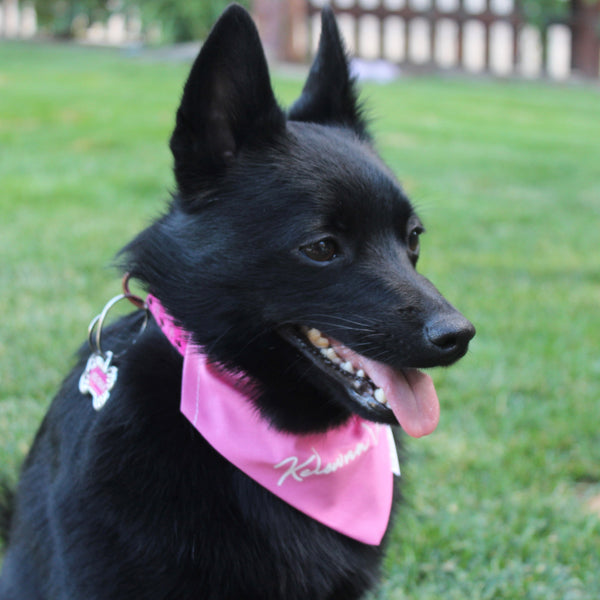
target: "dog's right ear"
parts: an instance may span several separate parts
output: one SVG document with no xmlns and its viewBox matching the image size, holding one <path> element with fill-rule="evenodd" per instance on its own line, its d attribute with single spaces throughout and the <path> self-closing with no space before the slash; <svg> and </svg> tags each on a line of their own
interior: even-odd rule
<svg viewBox="0 0 600 600">
<path fill-rule="evenodd" d="M 220 174 L 231 165 L 242 147 L 269 143 L 285 126 L 285 115 L 276 102 L 271 86 L 266 60 L 257 30 L 249 14 L 240 5 L 231 5 L 222 15 L 213 28 L 192 67 L 176 117 L 176 124 L 170 143 L 174 159 L 175 176 L 180 191 L 184 197 L 190 197 L 202 190 L 208 178 Z"/>
</svg>

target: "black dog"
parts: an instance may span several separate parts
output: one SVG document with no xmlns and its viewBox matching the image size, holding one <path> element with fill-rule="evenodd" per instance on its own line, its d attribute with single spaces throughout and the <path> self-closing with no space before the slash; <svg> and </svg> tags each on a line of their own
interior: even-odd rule
<svg viewBox="0 0 600 600">
<path fill-rule="evenodd" d="M 87 392 L 93 385 L 87 347 L 53 402 L 23 468 L 0 586 L 1 600 L 71 599 L 348 600 L 359 598 L 376 583 L 390 510 L 372 507 L 385 516 L 381 534 L 370 531 L 371 513 L 343 515 L 342 507 L 358 498 L 388 498 L 366 480 L 338 504 L 328 504 L 331 487 L 303 498 L 330 512 L 322 519 L 274 492 L 289 485 L 327 485 L 328 476 L 342 476 L 371 459 L 384 443 L 380 433 L 398 421 L 411 436 L 429 433 L 437 425 L 438 405 L 429 378 L 416 369 L 451 364 L 465 354 L 475 329 L 415 269 L 423 227 L 395 178 L 374 152 L 332 12 L 325 10 L 319 50 L 300 98 L 286 114 L 276 104 L 257 31 L 245 10 L 232 5 L 217 22 L 193 66 L 183 94 L 171 142 L 178 190 L 166 214 L 123 249 L 120 266 L 149 291 L 152 317 L 141 309 L 103 329 L 104 319 L 96 324 L 96 359 L 105 360 L 105 394 L 94 391 L 94 408 Z M 315 452 L 301 465 L 293 455 L 270 467 L 278 478 L 270 489 L 211 442 L 215 433 L 230 451 L 261 452 L 268 439 L 309 445 Z M 188 375 L 204 373 L 226 391 L 204 397 L 195 411 L 225 410 L 238 429 L 197 428 L 179 408 Z M 318 448 L 357 425 L 366 437 L 324 466 Z M 394 461 L 387 451 L 385 475 Z M 241 397 L 239 408 L 228 400 Z"/>
</svg>

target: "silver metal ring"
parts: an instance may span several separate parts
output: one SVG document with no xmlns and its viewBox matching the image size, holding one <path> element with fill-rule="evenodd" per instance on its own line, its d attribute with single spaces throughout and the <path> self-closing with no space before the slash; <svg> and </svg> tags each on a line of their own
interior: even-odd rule
<svg viewBox="0 0 600 600">
<path fill-rule="evenodd" d="M 104 307 L 101 313 L 93 318 L 88 327 L 88 342 L 92 351 L 97 353 L 104 357 L 106 356 L 101 346 L 101 336 L 105 320 L 110 310 L 120 301 L 126 299 L 133 302 L 136 306 L 139 305 L 143 308 L 145 313 L 143 322 L 140 330 L 134 339 L 132 345 L 136 343 L 137 340 L 146 328 L 149 318 L 149 310 L 145 302 L 135 295 L 130 293 L 122 293 L 110 299 Z M 117 358 L 123 354 L 122 352 L 113 356 Z M 95 340 L 94 337 L 94 330 L 95 332 Z"/>
</svg>

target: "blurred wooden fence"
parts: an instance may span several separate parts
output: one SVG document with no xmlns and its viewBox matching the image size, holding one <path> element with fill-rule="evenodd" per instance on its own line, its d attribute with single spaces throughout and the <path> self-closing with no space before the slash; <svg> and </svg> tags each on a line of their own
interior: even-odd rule
<svg viewBox="0 0 600 600">
<path fill-rule="evenodd" d="M 32 2 L 26 1 L 20 4 L 18 0 L 0 0 L 0 38 L 21 38 L 25 39 L 33 37 L 37 30 L 37 18 L 35 9 Z"/>
<path fill-rule="evenodd" d="M 320 27 L 320 12 L 324 4 L 330 4 L 336 13 L 342 33 L 351 51 L 356 57 L 372 60 L 382 59 L 394 63 L 407 70 L 456 70 L 502 76 L 547 77 L 561 79 L 577 76 L 600 78 L 600 0 L 569 0 L 570 16 L 562 20 L 555 20 L 537 28 L 526 22 L 516 0 L 253 0 L 252 9 L 268 51 L 277 59 L 303 61 L 316 49 Z M 0 0 L 0 37 L 32 37 L 37 28 L 34 3 L 30 0 Z M 141 39 L 140 19 L 126 20 L 124 14 L 112 14 L 107 23 L 95 23 L 85 29 L 85 39 L 94 43 L 123 43 Z"/>
<path fill-rule="evenodd" d="M 270 39 L 273 53 L 279 58 L 300 60 L 315 51 L 320 29 L 320 12 L 324 4 L 330 4 L 336 13 L 342 33 L 353 55 L 368 60 L 385 59 L 407 70 L 456 70 L 501 76 L 548 77 L 562 80 L 574 75 L 599 78 L 600 36 L 600 1 L 571 0 L 571 16 L 562 20 L 554 20 L 541 27 L 534 27 L 526 22 L 516 0 L 330 0 L 291 0 L 287 3 L 276 0 L 253 0 L 254 12 Z"/>
</svg>

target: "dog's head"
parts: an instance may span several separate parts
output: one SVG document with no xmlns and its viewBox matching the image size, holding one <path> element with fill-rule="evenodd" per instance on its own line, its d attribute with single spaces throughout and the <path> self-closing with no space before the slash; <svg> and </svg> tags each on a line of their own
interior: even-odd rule
<svg viewBox="0 0 600 600">
<path fill-rule="evenodd" d="M 374 152 L 332 11 L 324 9 L 320 45 L 302 94 L 286 114 L 276 102 L 259 36 L 247 12 L 232 5 L 215 25 L 193 66 L 183 94 L 171 140 L 177 189 L 169 212 L 128 246 L 126 268 L 149 288 L 214 360 L 250 374 L 261 384 L 256 406 L 279 428 L 294 431 L 321 431 L 357 413 L 371 420 L 401 424 L 410 435 L 429 434 L 438 422 L 438 404 L 430 379 L 416 369 L 450 364 L 464 355 L 475 330 L 416 269 L 422 224 L 392 173 Z"/>
</svg>

